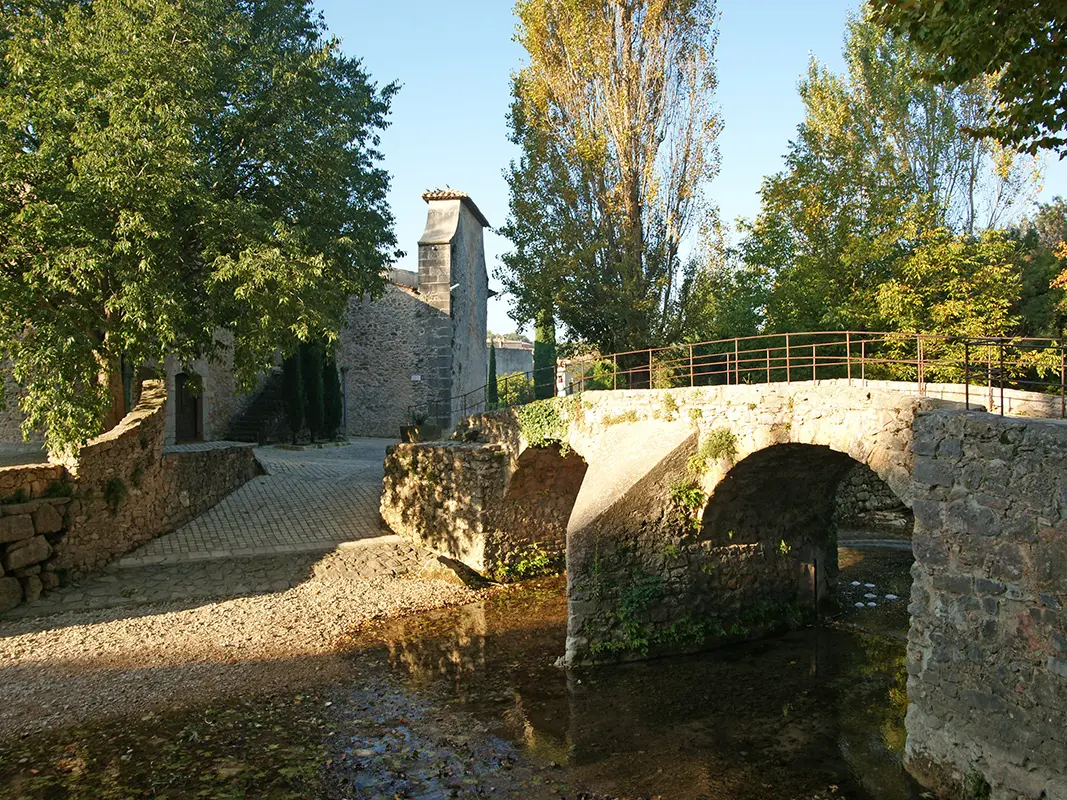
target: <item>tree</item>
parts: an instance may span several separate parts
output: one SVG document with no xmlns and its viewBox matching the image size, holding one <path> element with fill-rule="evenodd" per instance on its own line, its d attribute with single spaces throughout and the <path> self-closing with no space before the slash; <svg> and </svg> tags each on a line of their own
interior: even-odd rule
<svg viewBox="0 0 1067 800">
<path fill-rule="evenodd" d="M 375 148 L 396 86 L 377 89 L 357 61 L 343 57 L 308 3 L 277 0 L 92 0 L 5 0 L 0 25 L 0 353 L 12 359 L 28 430 L 43 429 L 52 452 L 71 451 L 122 413 L 120 364 L 158 364 L 170 353 L 182 363 L 221 356 L 220 330 L 232 333 L 234 369 L 242 387 L 249 388 L 280 352 L 292 353 L 299 341 L 336 336 L 349 294 L 381 291 L 382 270 L 396 247 L 386 197 L 388 179 Z"/>
<path fill-rule="evenodd" d="M 324 438 L 335 438 L 341 430 L 344 417 L 344 396 L 341 385 L 337 365 L 333 355 L 326 356 L 323 372 L 324 396 Z"/>
<path fill-rule="evenodd" d="M 291 435 L 292 443 L 296 444 L 298 436 L 303 428 L 305 419 L 304 384 L 301 366 L 301 359 L 299 351 L 283 360 L 283 392 L 287 422 Z"/>
<path fill-rule="evenodd" d="M 1032 154 L 1043 148 L 1058 150 L 1063 158 L 1067 153 L 1067 63 L 1067 13 L 1061 3 L 1026 0 L 870 0 L 870 5 L 882 23 L 898 34 L 905 35 L 935 63 L 923 73 L 943 85 L 959 87 L 976 80 L 988 79 L 994 90 L 985 108 L 990 119 L 971 128 L 976 137 L 992 136 L 1005 145 Z"/>
<path fill-rule="evenodd" d="M 486 397 L 487 406 L 489 410 L 496 408 L 499 403 L 499 395 L 497 383 L 497 369 L 495 343 L 491 343 L 489 352 Z"/>
<path fill-rule="evenodd" d="M 304 415 L 312 440 L 323 435 L 325 418 L 324 361 L 322 346 L 317 342 L 302 343 L 299 350 L 303 383 Z"/>
<path fill-rule="evenodd" d="M 927 233 L 944 228 L 967 233 L 999 224 L 1024 194 L 1034 173 L 1033 162 L 988 142 L 972 139 L 960 129 L 979 116 L 988 88 L 980 84 L 949 90 L 915 81 L 915 74 L 930 63 L 906 39 L 890 34 L 867 14 L 848 23 L 845 48 L 846 74 L 837 76 L 813 60 L 800 89 L 806 116 L 787 155 L 785 170 L 765 180 L 761 189 L 762 207 L 756 219 L 744 226 L 743 259 L 770 286 L 765 308 L 769 330 L 869 329 L 880 325 L 877 288 L 892 277 L 896 266 Z"/>
<path fill-rule="evenodd" d="M 703 189 L 719 168 L 715 143 L 721 124 L 711 101 L 715 86 L 714 51 L 716 41 L 714 0 L 519 0 L 517 38 L 529 53 L 530 63 L 514 77 L 509 127 L 522 155 L 509 168 L 510 214 L 502 233 L 512 240 L 513 251 L 503 257 L 501 279 L 515 300 L 512 316 L 518 321 L 549 314 L 571 334 L 607 351 L 646 347 L 673 337 L 674 307 L 681 275 L 680 247 L 703 210 Z"/>
<path fill-rule="evenodd" d="M 555 325 L 554 320 L 548 312 L 542 311 L 538 316 L 535 327 L 535 335 L 533 359 L 533 377 L 535 399 L 543 399 L 555 396 L 556 358 Z"/>
</svg>

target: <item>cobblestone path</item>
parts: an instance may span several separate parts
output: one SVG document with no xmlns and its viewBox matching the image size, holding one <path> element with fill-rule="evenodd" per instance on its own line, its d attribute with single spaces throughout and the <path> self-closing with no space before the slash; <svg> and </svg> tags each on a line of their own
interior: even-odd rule
<svg viewBox="0 0 1067 800">
<path fill-rule="evenodd" d="M 60 589 L 4 615 L 7 619 L 42 616 L 69 611 L 123 607 L 164 602 L 180 603 L 283 591 L 307 580 L 325 553 L 337 550 L 340 557 L 326 564 L 349 579 L 398 576 L 419 568 L 424 555 L 382 527 L 378 512 L 384 456 L 389 440 L 361 439 L 342 447 L 298 451 L 272 447 L 257 448 L 257 456 L 268 473 L 254 479 L 207 512 L 178 530 L 149 542 L 93 577 Z"/>
</svg>

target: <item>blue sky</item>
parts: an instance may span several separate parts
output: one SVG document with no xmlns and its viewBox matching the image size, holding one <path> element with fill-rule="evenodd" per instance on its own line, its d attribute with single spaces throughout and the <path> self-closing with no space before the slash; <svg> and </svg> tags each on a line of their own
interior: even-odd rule
<svg viewBox="0 0 1067 800">
<path fill-rule="evenodd" d="M 316 0 L 331 31 L 341 38 L 344 52 L 360 58 L 378 83 L 401 82 L 402 88 L 393 105 L 391 125 L 382 138 L 385 166 L 393 176 L 390 200 L 396 218 L 399 243 L 408 254 L 398 266 L 415 270 L 416 243 L 426 219 L 422 191 L 447 185 L 470 194 L 493 226 L 502 225 L 507 214 L 507 186 L 502 172 L 516 153 L 508 141 L 505 116 L 509 105 L 509 75 L 523 63 L 524 50 L 512 41 L 515 23 L 510 0 L 482 0 L 441 4 L 438 0 Z M 812 54 L 836 70 L 842 70 L 841 47 L 847 14 L 860 4 L 843 0 L 720 0 L 721 23 L 717 57 L 719 80 L 718 100 L 726 126 L 719 140 L 723 168 L 707 192 L 726 220 L 753 216 L 758 210 L 757 192 L 763 177 L 776 172 L 804 111 L 795 88 Z M 1049 159 L 1042 199 L 1067 192 L 1067 163 Z M 514 330 L 505 297 L 490 301 L 489 328 L 498 332 Z M 490 274 L 509 245 L 503 238 L 487 231 L 486 250 Z"/>
</svg>

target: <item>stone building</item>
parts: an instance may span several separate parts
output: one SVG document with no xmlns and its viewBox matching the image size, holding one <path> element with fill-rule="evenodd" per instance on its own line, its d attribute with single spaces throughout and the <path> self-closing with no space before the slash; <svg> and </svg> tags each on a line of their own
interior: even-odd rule
<svg viewBox="0 0 1067 800">
<path fill-rule="evenodd" d="M 351 297 L 336 352 L 346 406 L 346 422 L 348 435 L 396 438 L 414 412 L 450 428 L 453 423 L 450 399 L 466 394 L 479 395 L 485 384 L 488 366 L 486 337 L 488 284 L 483 235 L 488 222 L 467 193 L 439 189 L 421 195 L 428 207 L 426 228 L 418 243 L 418 272 L 390 269 L 384 294 L 379 298 Z M 230 357 L 215 361 L 199 360 L 184 370 L 175 358 L 167 357 L 163 369 L 167 394 L 165 436 L 166 444 L 247 437 L 248 431 L 265 430 L 262 420 L 256 426 L 240 425 L 243 416 L 280 414 L 280 382 L 276 375 L 264 375 L 257 389 L 245 396 L 237 391 Z M 16 386 L 8 385 L 8 408 L 0 408 L 0 451 L 22 446 Z M 10 385 L 9 371 L 0 370 Z"/>
<path fill-rule="evenodd" d="M 489 343 L 495 346 L 496 358 L 496 371 L 498 376 L 515 373 L 531 374 L 533 370 L 534 354 L 534 345 L 528 341 L 499 338 L 492 338 Z"/>
</svg>

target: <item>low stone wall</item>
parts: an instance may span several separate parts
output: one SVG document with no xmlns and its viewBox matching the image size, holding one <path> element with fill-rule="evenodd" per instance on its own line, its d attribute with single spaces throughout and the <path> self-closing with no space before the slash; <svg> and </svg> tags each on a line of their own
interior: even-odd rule
<svg viewBox="0 0 1067 800">
<path fill-rule="evenodd" d="M 0 563 L 8 574 L 0 576 L 0 612 L 74 577 L 89 573 L 140 545 L 198 516 L 261 471 L 250 446 L 214 447 L 191 451 L 163 452 L 166 398 L 161 382 L 146 382 L 137 407 L 115 428 L 90 442 L 65 464 L 34 465 L 0 469 L 0 496 L 8 501 L 0 505 Z"/>
<path fill-rule="evenodd" d="M 835 494 L 834 524 L 840 529 L 879 531 L 910 535 L 913 523 L 911 513 L 897 495 L 867 465 L 857 464 L 841 479 Z"/>
<path fill-rule="evenodd" d="M 926 783 L 951 794 L 969 782 L 972 791 L 987 781 L 995 798 L 1067 799 L 1067 505 L 1067 422 L 1002 418 L 988 414 L 938 412 L 917 416 L 914 427 L 915 557 L 908 656 L 907 764 Z"/>
<path fill-rule="evenodd" d="M 585 472 L 585 461 L 573 452 L 563 456 L 557 447 L 527 448 L 514 462 L 502 445 L 456 442 L 397 444 L 387 451 L 381 511 L 387 527 L 427 548 L 460 561 L 483 574 L 498 579 L 523 576 L 550 566 L 563 567 L 567 520 Z"/>
</svg>

